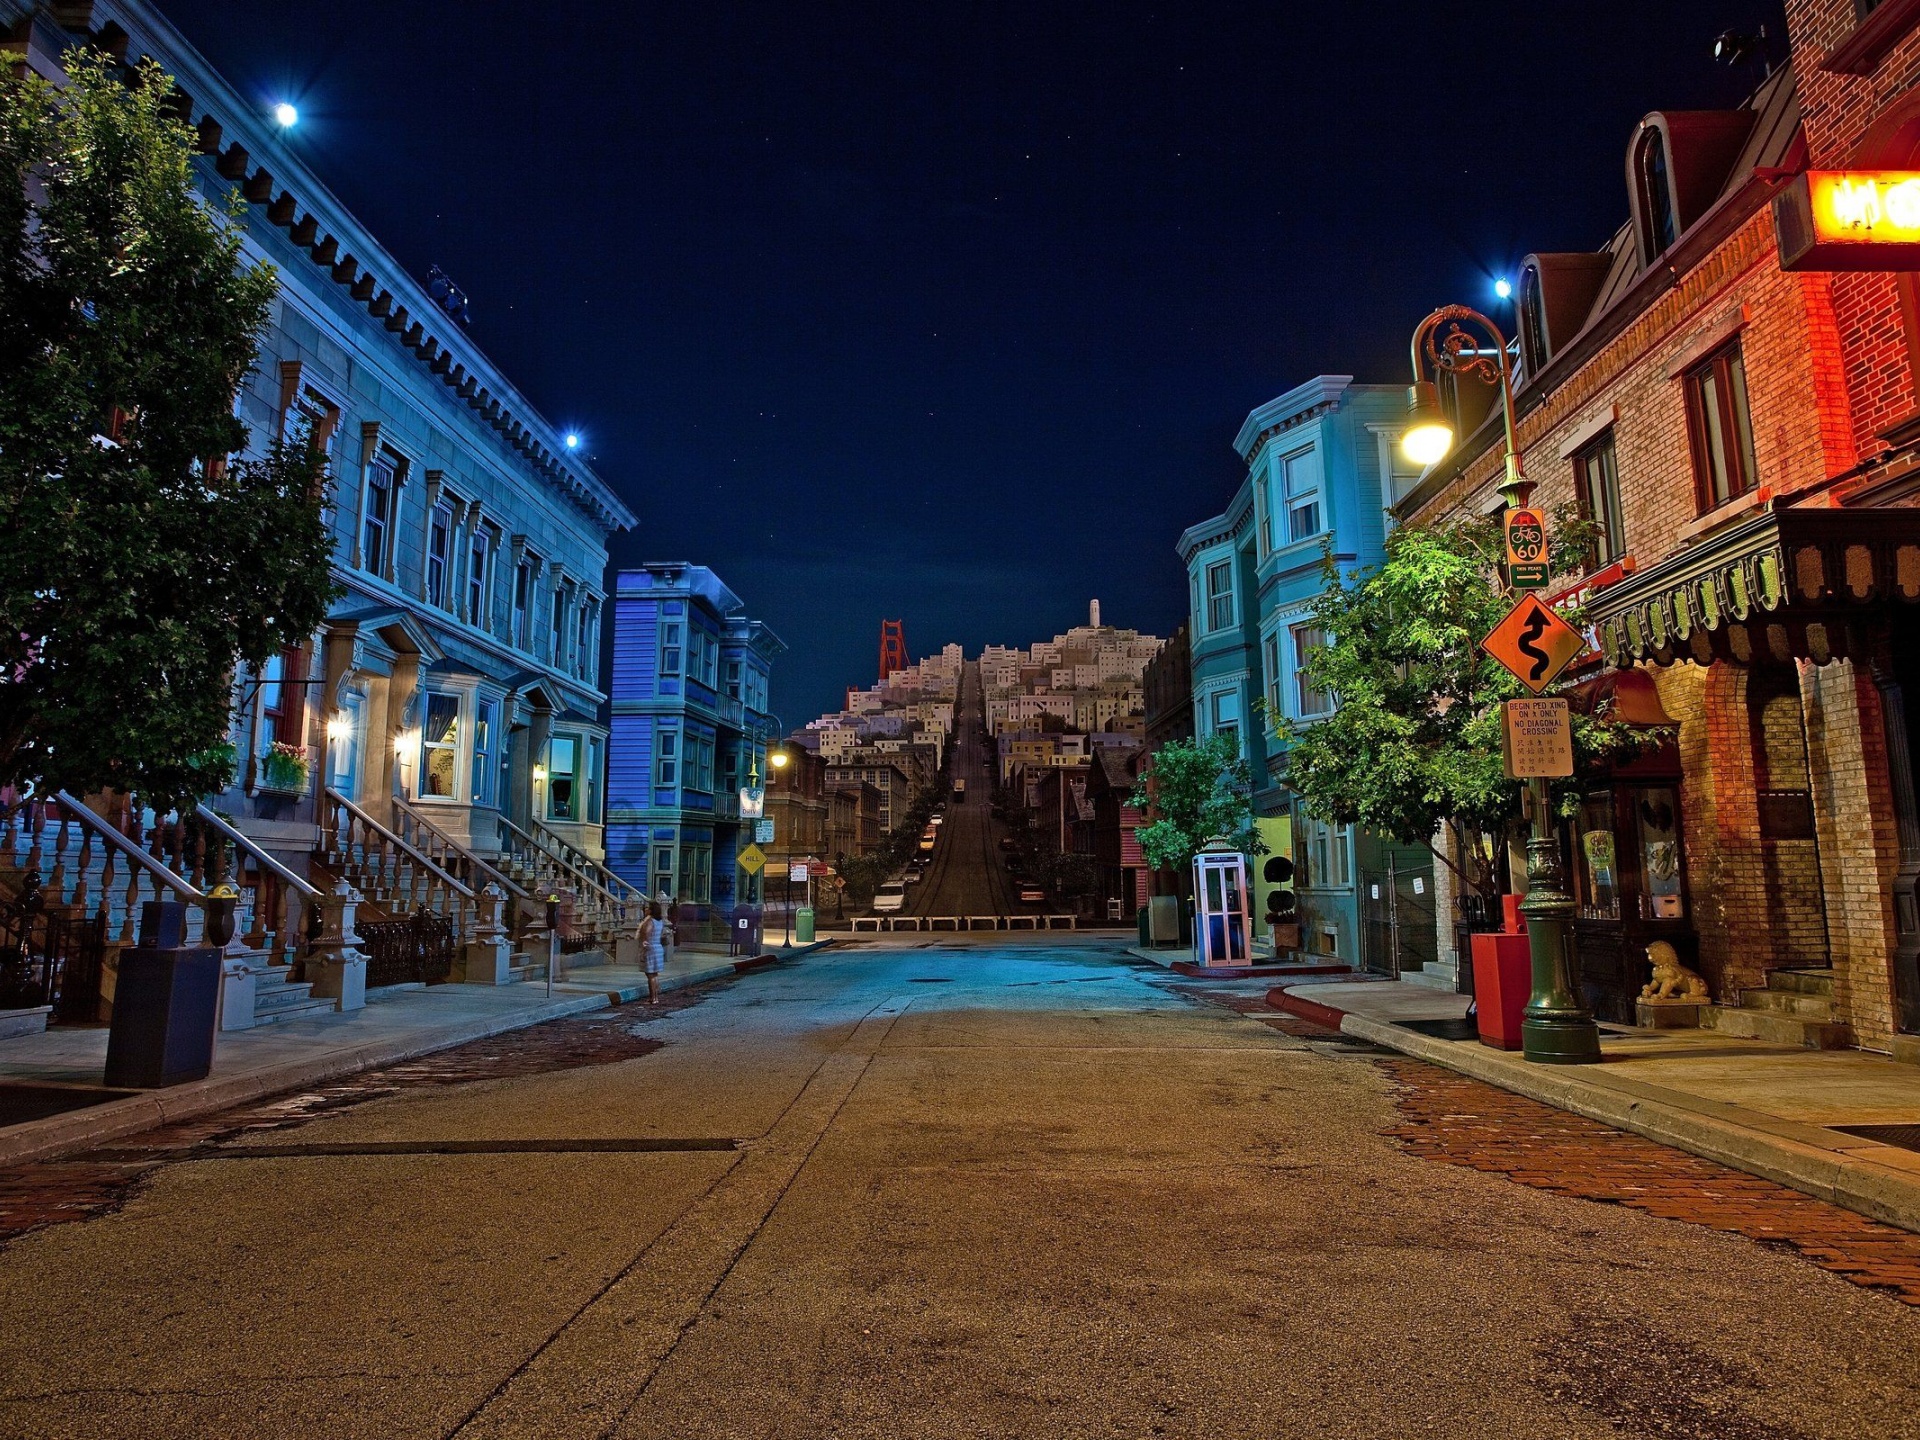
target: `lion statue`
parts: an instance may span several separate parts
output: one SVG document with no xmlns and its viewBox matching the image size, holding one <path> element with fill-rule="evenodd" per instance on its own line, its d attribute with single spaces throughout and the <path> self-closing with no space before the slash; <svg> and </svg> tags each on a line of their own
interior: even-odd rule
<svg viewBox="0 0 1920 1440">
<path fill-rule="evenodd" d="M 1641 999 L 1704 1003 L 1710 998 L 1707 984 L 1701 975 L 1681 963 L 1674 947 L 1666 941 L 1655 941 L 1647 946 L 1647 956 L 1653 967 L 1652 979 L 1641 991 Z"/>
</svg>

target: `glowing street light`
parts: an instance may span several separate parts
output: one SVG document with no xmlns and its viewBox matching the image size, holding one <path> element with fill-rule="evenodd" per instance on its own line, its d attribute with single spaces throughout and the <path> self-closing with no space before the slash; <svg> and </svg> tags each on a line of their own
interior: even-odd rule
<svg viewBox="0 0 1920 1440">
<path fill-rule="evenodd" d="M 275 120 L 282 129 L 291 129 L 298 123 L 299 113 L 295 105 L 284 101 L 275 105 L 272 112 Z"/>
<path fill-rule="evenodd" d="M 1402 450 L 1409 460 L 1423 468 L 1436 464 L 1451 451 L 1454 441 L 1454 431 L 1439 401 L 1437 386 L 1431 381 L 1418 380 L 1409 390 L 1409 427 L 1402 439 Z"/>
<path fill-rule="evenodd" d="M 1510 281 L 1504 277 L 1500 277 L 1495 281 L 1494 290 L 1497 297 L 1503 301 L 1511 298 L 1513 293 L 1513 287 Z"/>
</svg>

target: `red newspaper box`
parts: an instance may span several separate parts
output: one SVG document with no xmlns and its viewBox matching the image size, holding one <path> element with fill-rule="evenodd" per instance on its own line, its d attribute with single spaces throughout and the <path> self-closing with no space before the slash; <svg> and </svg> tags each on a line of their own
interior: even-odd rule
<svg viewBox="0 0 1920 1440">
<path fill-rule="evenodd" d="M 1517 897 L 1503 897 L 1507 933 L 1477 934 L 1472 937 L 1472 960 L 1479 1035 L 1483 1044 L 1506 1050 L 1521 1050 L 1523 1013 L 1531 992 L 1530 942 L 1517 908 Z"/>
</svg>

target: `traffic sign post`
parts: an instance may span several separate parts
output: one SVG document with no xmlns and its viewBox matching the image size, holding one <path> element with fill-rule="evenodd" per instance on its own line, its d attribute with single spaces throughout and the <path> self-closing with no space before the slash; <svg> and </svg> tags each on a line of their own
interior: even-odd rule
<svg viewBox="0 0 1920 1440">
<path fill-rule="evenodd" d="M 1586 647 L 1585 637 L 1533 593 L 1526 593 L 1482 643 L 1482 647 L 1538 696 Z"/>
</svg>

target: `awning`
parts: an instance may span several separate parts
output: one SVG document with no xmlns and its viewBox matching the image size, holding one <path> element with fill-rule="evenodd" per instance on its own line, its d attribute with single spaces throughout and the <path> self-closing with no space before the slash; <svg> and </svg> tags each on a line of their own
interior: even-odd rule
<svg viewBox="0 0 1920 1440">
<path fill-rule="evenodd" d="M 1574 712 L 1589 716 L 1599 714 L 1617 723 L 1647 727 L 1673 727 L 1680 723 L 1664 711 L 1652 674 L 1637 668 L 1614 668 L 1586 678 L 1563 692 Z"/>
<path fill-rule="evenodd" d="M 1863 624 L 1888 601 L 1920 602 L 1920 509 L 1901 507 L 1811 507 L 1765 509 L 1593 595 L 1586 606 L 1603 654 L 1616 666 L 1726 660 L 1741 664 L 1802 659 L 1823 663 L 1862 651 Z"/>
</svg>

